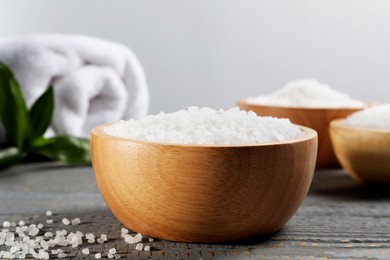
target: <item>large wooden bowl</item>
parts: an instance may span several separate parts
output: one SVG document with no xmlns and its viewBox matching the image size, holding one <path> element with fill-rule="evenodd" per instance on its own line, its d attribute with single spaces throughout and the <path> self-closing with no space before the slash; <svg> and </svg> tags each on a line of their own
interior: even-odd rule
<svg viewBox="0 0 390 260">
<path fill-rule="evenodd" d="M 335 120 L 331 122 L 330 131 L 333 144 L 337 156 L 344 169 L 356 180 L 361 182 L 383 184 L 385 183 L 390 184 L 390 131 L 353 127 L 343 125 L 343 120 Z"/>
<path fill-rule="evenodd" d="M 259 145 L 224 146 L 184 145 L 144 142 L 110 136 L 103 132 L 104 125 L 92 129 L 91 142 L 91 155 L 97 183 L 102 196 L 113 213 L 124 225 L 134 231 L 150 236 L 169 240 L 191 242 L 218 242 L 243 239 L 255 236 L 268 235 L 279 230 L 293 215 L 304 200 L 310 185 L 315 165 L 317 146 L 317 133 L 303 126 L 304 136 L 296 140 Z"/>
<path fill-rule="evenodd" d="M 288 107 L 278 106 L 260 105 L 252 104 L 245 99 L 243 99 L 238 101 L 238 106 L 242 109 L 247 111 L 251 110 L 260 116 L 270 116 L 282 118 L 288 118 L 295 124 L 303 125 L 311 128 L 317 131 L 318 135 L 318 154 L 316 166 L 318 168 L 326 168 L 341 167 L 334 153 L 329 134 L 329 125 L 332 120 L 340 118 L 344 118 L 355 112 L 364 109 L 362 108 L 310 108 Z"/>
</svg>

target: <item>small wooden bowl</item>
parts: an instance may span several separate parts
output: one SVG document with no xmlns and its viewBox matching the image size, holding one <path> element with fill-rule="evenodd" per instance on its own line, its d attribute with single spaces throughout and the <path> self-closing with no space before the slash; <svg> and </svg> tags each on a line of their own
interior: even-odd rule
<svg viewBox="0 0 390 260">
<path fill-rule="evenodd" d="M 253 104 L 247 101 L 247 99 L 238 100 L 238 106 L 242 109 L 247 111 L 251 110 L 260 116 L 269 116 L 281 118 L 288 118 L 295 124 L 307 126 L 317 131 L 318 135 L 318 153 L 316 165 L 317 168 L 328 168 L 341 167 L 334 153 L 329 134 L 329 125 L 332 120 L 340 118 L 344 118 L 355 112 L 363 109 L 364 108 L 308 108 L 292 107 L 274 106 Z"/>
<path fill-rule="evenodd" d="M 345 170 L 356 180 L 367 183 L 390 184 L 390 131 L 353 127 L 343 125 L 343 120 L 338 119 L 331 122 L 330 131 L 332 142 L 338 159 Z"/>
<path fill-rule="evenodd" d="M 267 144 L 230 146 L 182 145 L 138 141 L 110 136 L 103 132 L 104 125 L 92 129 L 91 142 L 91 155 L 97 184 L 104 199 L 115 216 L 127 227 L 134 231 L 154 237 L 170 240 L 188 242 L 218 242 L 236 240 L 257 236 L 268 235 L 277 231 L 291 218 L 303 201 L 310 186 L 315 165 L 317 145 L 317 135 L 315 131 L 305 127 L 300 127 L 305 133 L 303 137 L 295 140 Z"/>
</svg>

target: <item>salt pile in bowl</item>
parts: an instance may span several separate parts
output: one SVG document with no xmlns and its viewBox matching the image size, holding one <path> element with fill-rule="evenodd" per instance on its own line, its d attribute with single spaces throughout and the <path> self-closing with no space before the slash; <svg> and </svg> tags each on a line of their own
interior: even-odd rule
<svg viewBox="0 0 390 260">
<path fill-rule="evenodd" d="M 182 110 L 172 113 L 161 113 L 157 115 L 150 115 L 139 120 L 120 121 L 104 128 L 104 132 L 109 135 L 143 141 L 180 144 L 211 145 L 222 145 L 255 144 L 282 141 L 294 139 L 303 136 L 303 131 L 297 126 L 292 124 L 289 119 L 282 119 L 270 117 L 260 117 L 251 111 L 243 111 L 236 107 L 229 110 L 216 110 L 209 108 L 190 107 L 186 110 Z"/>
<path fill-rule="evenodd" d="M 247 99 L 248 103 L 263 105 L 295 107 L 322 108 L 357 108 L 366 106 L 362 101 L 352 99 L 351 97 L 346 94 L 342 93 L 331 88 L 327 85 L 312 79 L 305 79 L 303 80 L 293 81 L 288 83 L 283 87 L 275 92 L 267 95 L 249 98 Z"/>
<path fill-rule="evenodd" d="M 370 108 L 362 111 L 356 112 L 351 115 L 345 119 L 344 124 L 348 126 L 377 129 L 386 130 L 390 130 L 390 103 Z"/>
</svg>

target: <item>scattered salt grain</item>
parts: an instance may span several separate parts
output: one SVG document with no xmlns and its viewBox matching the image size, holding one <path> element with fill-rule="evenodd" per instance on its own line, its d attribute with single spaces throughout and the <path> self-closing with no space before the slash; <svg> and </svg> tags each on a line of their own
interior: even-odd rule
<svg viewBox="0 0 390 260">
<path fill-rule="evenodd" d="M 53 233 L 51 232 L 46 232 L 45 234 L 44 232 L 44 237 L 48 238 L 53 237 Z"/>
<path fill-rule="evenodd" d="M 43 224 L 39 223 L 37 226 L 38 229 L 42 229 L 43 228 Z"/>
<path fill-rule="evenodd" d="M 21 220 L 21 222 L 20 220 L 18 224 L 20 227 L 25 225 L 25 222 Z"/>
<path fill-rule="evenodd" d="M 100 259 L 102 257 L 101 253 L 96 253 L 94 257 L 96 258 L 94 259 Z"/>
<path fill-rule="evenodd" d="M 144 248 L 144 251 L 150 251 L 150 246 L 146 245 Z"/>
<path fill-rule="evenodd" d="M 353 99 L 348 95 L 333 89 L 326 85 L 312 79 L 302 79 L 304 80 L 293 81 L 288 83 L 280 89 L 270 94 L 256 97 L 248 98 L 247 101 L 252 104 L 297 107 L 320 108 L 346 108 L 365 107 L 364 103 L 361 101 Z"/>
<path fill-rule="evenodd" d="M 81 222 L 80 218 L 75 218 L 71 220 L 71 223 L 74 227 L 74 225 L 78 225 L 82 223 Z"/>
<path fill-rule="evenodd" d="M 135 248 L 136 250 L 141 251 L 142 251 L 143 247 L 143 244 L 142 243 L 138 243 Z"/>
<path fill-rule="evenodd" d="M 59 258 L 65 258 L 68 256 L 64 253 L 60 253 L 56 256 Z"/>
<path fill-rule="evenodd" d="M 152 238 L 147 239 L 150 241 L 148 242 L 153 242 L 155 240 Z"/>
<path fill-rule="evenodd" d="M 30 236 L 35 236 L 39 233 L 39 229 L 35 227 L 31 229 L 28 234 Z"/>
<path fill-rule="evenodd" d="M 122 234 L 128 234 L 129 230 L 125 228 L 122 228 L 121 231 Z"/>
<path fill-rule="evenodd" d="M 66 225 L 70 225 L 70 223 L 71 223 L 69 219 L 65 218 L 63 218 L 62 221 L 63 224 Z"/>
<path fill-rule="evenodd" d="M 390 103 L 389 103 L 378 106 L 372 107 L 362 111 L 356 112 L 351 115 L 344 120 L 344 124 L 350 126 L 365 128 L 377 129 L 386 130 L 390 130 Z"/>
<path fill-rule="evenodd" d="M 106 234 L 101 234 L 100 238 L 104 241 L 108 241 L 106 240 L 108 239 Z"/>
<path fill-rule="evenodd" d="M 53 215 L 52 211 L 48 210 L 47 212 L 46 210 L 46 216 L 52 216 Z"/>
<path fill-rule="evenodd" d="M 53 220 L 51 219 L 47 219 L 46 222 L 48 224 L 52 224 L 53 222 Z"/>
<path fill-rule="evenodd" d="M 8 221 L 4 221 L 2 225 L 4 229 L 5 228 L 11 227 L 11 223 Z"/>
<path fill-rule="evenodd" d="M 89 248 L 83 248 L 82 251 L 83 254 L 88 255 L 90 254 L 90 252 Z"/>
<path fill-rule="evenodd" d="M 259 117 L 253 112 L 243 111 L 236 107 L 229 110 L 216 110 L 209 108 L 190 107 L 186 110 L 183 110 L 173 113 L 153 115 L 147 116 L 139 120 L 132 119 L 127 121 L 120 121 L 105 128 L 104 132 L 109 135 L 145 141 L 156 142 L 184 144 L 228 145 L 241 144 L 253 144 L 289 140 L 302 136 L 303 132 L 296 126 L 291 123 L 289 119 L 283 119 L 268 117 Z"/>
<path fill-rule="evenodd" d="M 108 253 L 111 254 L 115 254 L 116 253 L 116 249 L 114 248 L 110 248 L 112 249 L 109 249 Z"/>
<path fill-rule="evenodd" d="M 116 259 L 120 259 L 122 257 L 118 254 L 115 254 L 114 257 Z"/>
</svg>

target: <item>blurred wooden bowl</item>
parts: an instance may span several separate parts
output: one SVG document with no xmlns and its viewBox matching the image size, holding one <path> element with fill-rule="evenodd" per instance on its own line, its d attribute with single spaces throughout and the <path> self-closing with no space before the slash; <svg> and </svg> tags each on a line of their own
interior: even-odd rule
<svg viewBox="0 0 390 260">
<path fill-rule="evenodd" d="M 277 231 L 292 217 L 303 201 L 310 186 L 315 165 L 317 145 L 317 133 L 307 127 L 301 127 L 305 136 L 295 140 L 265 144 L 234 146 L 181 145 L 145 142 L 110 136 L 102 132 L 106 124 L 92 129 L 91 140 L 91 155 L 97 184 L 104 199 L 115 216 L 129 229 L 150 236 L 169 240 L 189 242 L 218 242 L 236 240 L 257 236 L 269 235 Z"/>
<path fill-rule="evenodd" d="M 332 142 L 337 156 L 344 169 L 356 180 L 367 183 L 390 184 L 390 131 L 353 127 L 343 125 L 343 120 L 335 120 L 331 122 L 330 129 Z"/>
<path fill-rule="evenodd" d="M 332 120 L 340 118 L 344 118 L 355 112 L 364 109 L 362 108 L 311 108 L 289 107 L 278 106 L 260 105 L 250 103 L 246 99 L 238 100 L 238 105 L 241 109 L 249 111 L 250 109 L 260 116 L 269 116 L 281 118 L 288 118 L 295 124 L 307 126 L 317 131 L 318 135 L 318 153 L 316 167 L 319 168 L 326 168 L 341 167 L 334 153 L 329 134 L 329 125 Z"/>
</svg>

